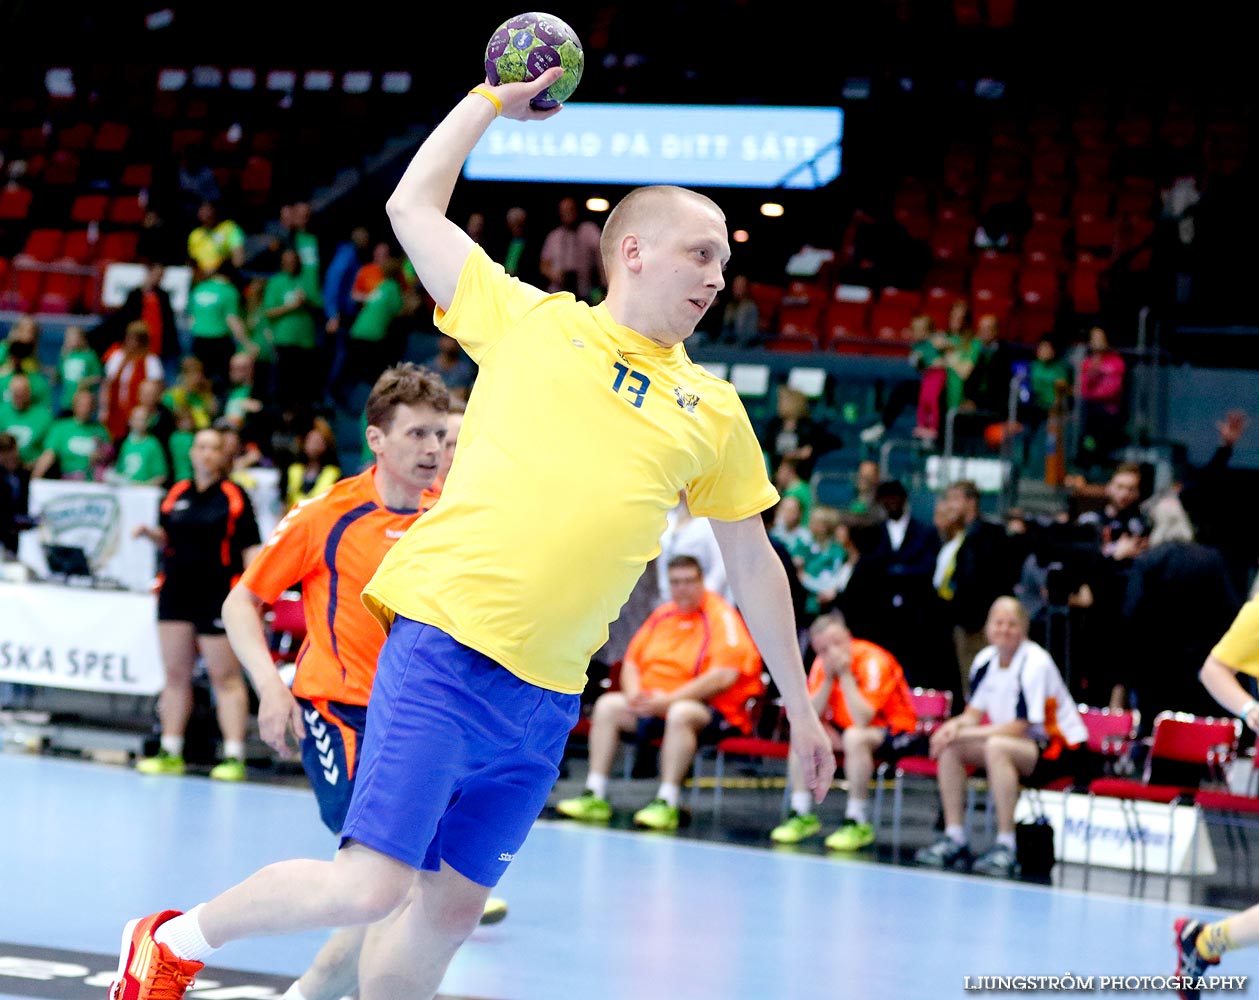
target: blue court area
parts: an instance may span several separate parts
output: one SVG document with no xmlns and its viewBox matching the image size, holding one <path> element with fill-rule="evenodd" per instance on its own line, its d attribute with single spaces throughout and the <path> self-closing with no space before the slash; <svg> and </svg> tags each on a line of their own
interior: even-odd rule
<svg viewBox="0 0 1259 1000">
<path fill-rule="evenodd" d="M 500 887 L 512 910 L 505 923 L 477 931 L 457 957 L 443 986 L 443 995 L 480 1000 L 555 1000 L 559 998 L 719 1000 L 874 998 L 913 1000 L 966 995 L 964 977 L 1007 975 L 1166 975 L 1171 973 L 1171 923 L 1180 905 L 798 854 L 575 826 L 540 821 Z M 268 785 L 222 785 L 200 778 L 154 778 L 116 767 L 18 754 L 0 754 L 4 906 L 0 907 L 0 998 L 104 996 L 102 973 L 113 968 L 123 921 L 159 908 L 188 908 L 269 862 L 295 856 L 328 857 L 334 848 L 306 791 Z M 320 933 L 230 944 L 211 960 L 215 967 L 290 976 L 299 973 L 324 939 Z M 100 965 L 84 975 L 67 974 L 64 986 L 14 974 L 22 965 L 8 955 L 23 948 L 90 953 Z M 224 1000 L 280 995 L 256 986 L 204 992 Z M 1256 972 L 1253 956 L 1238 953 L 1225 971 L 1234 975 Z M 61 964 L 68 970 L 88 969 L 93 959 L 68 957 Z"/>
</svg>

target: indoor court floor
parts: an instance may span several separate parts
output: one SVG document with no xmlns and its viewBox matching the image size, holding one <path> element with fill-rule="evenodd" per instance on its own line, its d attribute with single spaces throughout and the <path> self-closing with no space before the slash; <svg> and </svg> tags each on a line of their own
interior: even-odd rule
<svg viewBox="0 0 1259 1000">
<path fill-rule="evenodd" d="M 441 995 L 472 1000 L 645 1000 L 809 1000 L 825 998 L 924 1000 L 965 995 L 981 976 L 1168 976 L 1172 971 L 1171 924 L 1184 905 L 894 866 L 541 821 L 499 888 L 511 911 L 504 923 L 477 931 L 454 960 Z M 6 815 L 0 838 L 5 865 L 0 881 L 0 999 L 104 997 L 125 920 L 159 909 L 190 907 L 269 862 L 295 856 L 328 857 L 334 849 L 307 791 L 270 784 L 222 785 L 200 778 L 146 777 L 121 767 L 17 753 L 0 753 L 0 783 Z M 280 996 L 325 938 L 313 933 L 231 944 L 213 958 L 193 995 L 209 1000 L 262 1000 Z M 1259 971 L 1254 953 L 1239 953 L 1220 972 L 1237 975 Z M 1221 912 L 1195 906 L 1196 916 Z"/>
</svg>

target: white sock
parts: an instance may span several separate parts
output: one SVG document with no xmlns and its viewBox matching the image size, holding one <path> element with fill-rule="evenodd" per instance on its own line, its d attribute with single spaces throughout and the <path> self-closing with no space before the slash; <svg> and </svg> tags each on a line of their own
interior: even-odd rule
<svg viewBox="0 0 1259 1000">
<path fill-rule="evenodd" d="M 1016 850 L 1016 837 L 1014 832 L 1008 833 L 998 833 L 996 837 L 996 844 L 1007 848 L 1012 851 Z"/>
<path fill-rule="evenodd" d="M 606 800 L 608 796 L 608 789 L 609 777 L 606 775 L 591 773 L 587 776 L 586 788 L 598 798 Z"/>
<path fill-rule="evenodd" d="M 162 735 L 160 739 L 160 745 L 162 750 L 173 756 L 182 756 L 184 747 L 185 740 L 183 736 L 172 736 Z"/>
<path fill-rule="evenodd" d="M 868 823 L 868 803 L 862 799 L 860 801 L 849 798 L 846 807 L 846 818 L 852 819 L 857 823 L 865 824 Z"/>
<path fill-rule="evenodd" d="M 793 792 L 791 798 L 791 809 L 797 814 L 802 816 L 814 813 L 814 804 L 812 792 L 806 791 L 800 792 Z"/>
<path fill-rule="evenodd" d="M 199 904 L 191 910 L 160 925 L 154 935 L 156 941 L 167 946 L 179 958 L 203 961 L 218 950 L 208 944 L 202 933 L 199 923 L 199 916 L 204 904 Z"/>
<path fill-rule="evenodd" d="M 245 741 L 223 740 L 223 755 L 225 759 L 235 759 L 243 762 L 245 758 Z"/>
<path fill-rule="evenodd" d="M 657 798 L 662 799 L 671 807 L 676 808 L 680 800 L 680 785 L 669 783 L 662 783 L 659 788 Z"/>
<path fill-rule="evenodd" d="M 945 831 L 945 835 L 959 845 L 963 846 L 967 843 L 967 839 L 964 826 L 959 825 L 957 826 L 946 826 Z"/>
<path fill-rule="evenodd" d="M 279 1000 L 308 1000 L 299 988 L 299 981 L 295 981 L 282 996 Z"/>
</svg>

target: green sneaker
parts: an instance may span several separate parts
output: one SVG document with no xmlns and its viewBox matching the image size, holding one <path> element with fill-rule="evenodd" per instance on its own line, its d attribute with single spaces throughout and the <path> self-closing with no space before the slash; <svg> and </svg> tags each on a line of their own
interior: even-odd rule
<svg viewBox="0 0 1259 1000">
<path fill-rule="evenodd" d="M 674 831 L 679 827 L 679 808 L 670 806 L 662 799 L 656 799 L 634 814 L 633 821 L 635 825 L 659 831 Z"/>
<path fill-rule="evenodd" d="M 770 833 L 770 837 L 775 843 L 792 845 L 797 844 L 819 833 L 821 828 L 820 820 L 815 813 L 800 814 L 792 811 L 786 820 Z"/>
<path fill-rule="evenodd" d="M 153 775 L 183 775 L 185 771 L 185 762 L 183 756 L 169 753 L 163 749 L 154 756 L 143 758 L 136 762 L 135 769 L 141 773 Z"/>
<path fill-rule="evenodd" d="M 825 847 L 831 850 L 846 852 L 856 851 L 869 846 L 875 842 L 875 836 L 873 828 L 870 823 L 859 823 L 849 818 L 835 831 L 824 840 Z"/>
<path fill-rule="evenodd" d="M 592 790 L 586 790 L 581 796 L 560 801 L 556 806 L 557 812 L 566 817 L 586 822 L 606 822 L 611 818 L 612 808 L 608 800 L 598 797 Z"/>
<path fill-rule="evenodd" d="M 234 782 L 242 782 L 247 780 L 246 768 L 244 762 L 236 758 L 227 758 L 212 768 L 209 774 L 210 778 L 214 780 Z"/>
</svg>

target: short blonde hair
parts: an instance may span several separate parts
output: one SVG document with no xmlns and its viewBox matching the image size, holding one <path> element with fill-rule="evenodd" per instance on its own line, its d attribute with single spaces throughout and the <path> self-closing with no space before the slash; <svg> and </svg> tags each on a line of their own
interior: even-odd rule
<svg viewBox="0 0 1259 1000">
<path fill-rule="evenodd" d="M 621 200 L 608 216 L 600 237 L 600 251 L 606 271 L 610 271 L 612 263 L 616 260 L 619 245 L 625 236 L 634 233 L 654 235 L 658 226 L 668 218 L 668 208 L 680 198 L 690 199 L 711 209 L 724 219 L 725 215 L 717 204 L 706 196 L 687 188 L 671 185 L 653 185 L 634 189 Z"/>
</svg>

